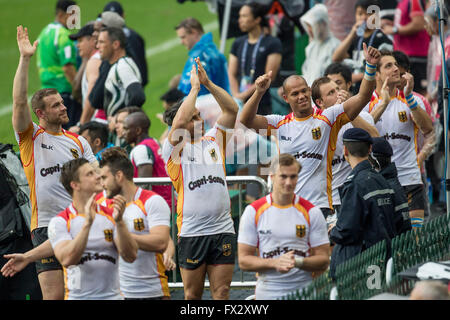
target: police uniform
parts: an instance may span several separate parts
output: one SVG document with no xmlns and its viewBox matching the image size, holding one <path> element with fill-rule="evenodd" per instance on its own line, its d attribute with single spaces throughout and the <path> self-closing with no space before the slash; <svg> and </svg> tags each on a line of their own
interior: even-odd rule
<svg viewBox="0 0 450 320">
<path fill-rule="evenodd" d="M 368 160 L 364 160 L 354 167 L 351 173 L 339 190 L 342 205 L 340 210 L 337 214 L 337 221 L 336 226 L 330 231 L 330 240 L 335 243 L 332 254 L 330 266 L 330 277 L 335 278 L 336 266 L 355 256 L 380 241 L 386 240 L 390 249 L 390 239 L 395 236 L 394 213 L 395 215 L 394 200 L 394 191 L 383 177 L 373 169 Z M 344 133 L 343 137 L 343 141 L 361 141 L 372 144 L 372 139 L 368 133 L 364 130 L 359 128 L 351 128 Z"/>
</svg>

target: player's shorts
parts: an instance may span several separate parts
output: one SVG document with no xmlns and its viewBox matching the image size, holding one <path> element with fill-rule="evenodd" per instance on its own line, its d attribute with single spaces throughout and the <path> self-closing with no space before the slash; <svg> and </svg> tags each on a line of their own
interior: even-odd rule
<svg viewBox="0 0 450 320">
<path fill-rule="evenodd" d="M 229 233 L 223 233 L 221 234 L 192 237 L 179 237 L 178 244 L 178 263 L 181 268 L 190 269 L 196 269 L 204 263 L 208 265 L 221 264 L 235 264 L 236 248 L 236 235 Z"/>
<path fill-rule="evenodd" d="M 326 218 L 334 213 L 332 209 L 328 208 L 320 208 L 325 219 L 328 219 Z"/>
<path fill-rule="evenodd" d="M 42 272 L 54 270 L 63 270 L 61 265 L 55 256 L 45 258 L 41 259 L 35 262 L 36 266 L 36 270 L 38 274 Z M 31 233 L 32 242 L 34 247 L 36 247 L 48 240 L 47 227 L 35 228 Z"/>
<path fill-rule="evenodd" d="M 424 210 L 425 206 L 423 194 L 423 185 L 421 184 L 415 184 L 417 185 L 412 185 L 404 186 L 403 188 L 405 191 L 408 201 L 409 211 L 415 210 Z"/>
</svg>

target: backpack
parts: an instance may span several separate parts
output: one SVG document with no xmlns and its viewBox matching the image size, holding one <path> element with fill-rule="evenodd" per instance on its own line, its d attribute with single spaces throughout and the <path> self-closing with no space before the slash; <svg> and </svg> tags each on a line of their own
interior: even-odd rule
<svg viewBox="0 0 450 320">
<path fill-rule="evenodd" d="M 29 197 L 30 191 L 27 179 L 21 162 L 18 156 L 14 152 L 11 144 L 4 144 L 0 143 L 0 190 L 3 190 L 0 193 L 0 214 L 10 213 L 6 208 L 12 209 L 14 204 L 18 209 L 18 213 L 22 215 L 28 229 L 30 229 L 31 215 L 31 205 Z M 1 219 L 5 218 L 3 225 L 0 221 L 0 233 L 3 232 L 7 218 L 2 215 Z M 21 223 L 17 222 L 17 228 Z"/>
</svg>

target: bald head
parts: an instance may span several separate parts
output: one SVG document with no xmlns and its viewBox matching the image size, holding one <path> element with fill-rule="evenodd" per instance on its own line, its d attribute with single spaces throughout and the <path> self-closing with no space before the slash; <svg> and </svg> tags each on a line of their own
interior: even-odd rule
<svg viewBox="0 0 450 320">
<path fill-rule="evenodd" d="M 148 133 L 148 131 L 151 125 L 151 122 L 147 115 L 143 112 L 135 112 L 128 115 L 125 120 L 126 124 L 128 128 L 141 128 L 143 133 Z"/>
<path fill-rule="evenodd" d="M 299 83 L 300 81 L 302 84 L 306 84 L 307 87 L 307 83 L 306 81 L 302 76 L 298 75 L 291 75 L 284 80 L 283 83 L 282 88 L 283 86 L 283 94 L 287 94 L 289 89 L 293 87 L 294 85 Z"/>
<path fill-rule="evenodd" d="M 410 296 L 410 300 L 449 300 L 449 295 L 447 286 L 439 281 L 435 280 L 424 280 L 416 283 L 414 288 Z"/>
</svg>

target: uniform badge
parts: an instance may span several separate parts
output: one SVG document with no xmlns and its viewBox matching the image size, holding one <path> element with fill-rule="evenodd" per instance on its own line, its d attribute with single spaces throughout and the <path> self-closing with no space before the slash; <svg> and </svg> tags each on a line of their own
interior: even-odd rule
<svg viewBox="0 0 450 320">
<path fill-rule="evenodd" d="M 321 132 L 320 127 L 316 127 L 318 128 L 315 128 L 311 130 L 313 139 L 315 140 L 319 140 L 321 137 Z"/>
<path fill-rule="evenodd" d="M 230 256 L 232 252 L 231 244 L 223 244 L 222 248 L 223 252 L 223 255 L 226 256 Z"/>
<path fill-rule="evenodd" d="M 398 115 L 400 122 L 407 122 L 408 118 L 406 112 L 407 111 L 402 111 L 398 112 Z"/>
<path fill-rule="evenodd" d="M 296 236 L 300 238 L 303 238 L 306 234 L 306 226 L 304 225 L 296 225 Z"/>
<path fill-rule="evenodd" d="M 141 231 L 145 229 L 144 221 L 143 218 L 138 218 L 133 220 L 134 222 L 134 229 L 137 231 Z"/>
<path fill-rule="evenodd" d="M 78 152 L 75 148 L 71 148 L 70 151 L 75 159 L 79 158 L 79 156 Z"/>
<path fill-rule="evenodd" d="M 212 159 L 213 160 L 216 162 L 218 160 L 216 152 L 214 148 L 209 151 L 209 152 Z"/>
<path fill-rule="evenodd" d="M 113 230 L 111 229 L 105 229 L 104 231 L 105 239 L 106 241 L 111 242 L 113 241 Z"/>
</svg>

